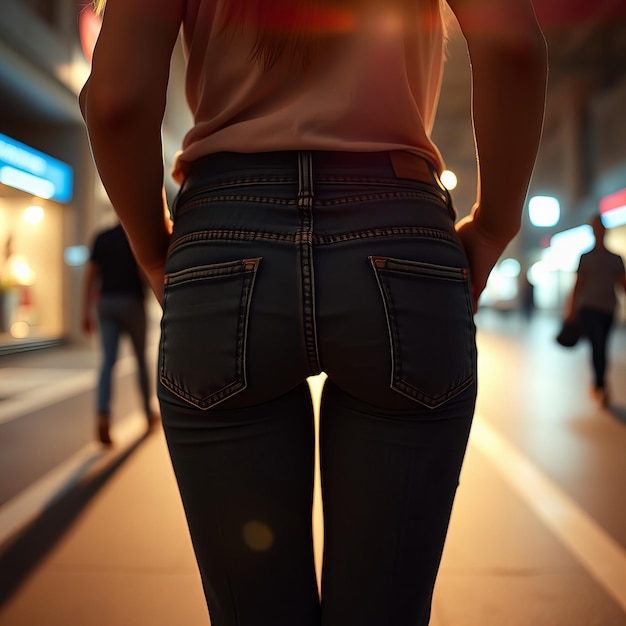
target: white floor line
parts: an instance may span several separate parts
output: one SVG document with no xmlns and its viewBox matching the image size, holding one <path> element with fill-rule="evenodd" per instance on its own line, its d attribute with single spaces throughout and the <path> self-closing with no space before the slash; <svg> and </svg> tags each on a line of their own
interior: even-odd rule
<svg viewBox="0 0 626 626">
<path fill-rule="evenodd" d="M 111 461 L 121 454 L 145 432 L 146 426 L 145 416 L 137 410 L 113 426 L 111 434 L 115 444 L 111 450 L 104 449 L 99 443 L 94 442 L 87 445 L 26 489 L 0 507 L 0 545 L 40 515 L 51 502 L 73 484 L 75 484 L 97 464 Z"/>
<path fill-rule="evenodd" d="M 623 548 L 611 537 L 583 510 L 553 482 L 536 468 L 532 463 L 483 420 L 476 416 L 473 426 L 470 441 L 493 463 L 504 478 L 530 508 L 579 561 L 588 572 L 597 580 L 626 612 L 626 554 Z"/>
<path fill-rule="evenodd" d="M 44 385 L 35 390 L 31 390 L 16 397 L 5 400 L 0 404 L 0 424 L 4 424 L 40 409 L 95 387 L 97 383 L 97 368 L 86 371 L 76 370 L 74 374 L 66 380 L 60 381 Z M 115 366 L 114 373 L 116 377 L 125 375 L 133 371 L 135 367 L 134 357 L 130 355 L 119 359 Z M 24 376 L 28 376 L 28 368 L 24 368 Z"/>
</svg>

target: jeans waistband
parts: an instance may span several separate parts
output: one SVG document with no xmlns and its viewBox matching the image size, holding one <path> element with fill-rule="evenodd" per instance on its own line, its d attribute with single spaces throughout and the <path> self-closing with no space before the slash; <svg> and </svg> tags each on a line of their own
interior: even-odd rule
<svg viewBox="0 0 626 626">
<path fill-rule="evenodd" d="M 261 153 L 246 153 L 224 152 L 208 155 L 197 160 L 191 167 L 171 207 L 171 218 L 175 219 L 186 199 L 201 190 L 206 190 L 235 182 L 276 182 L 295 181 L 300 191 L 304 183 L 310 192 L 315 184 L 327 182 L 352 182 L 356 184 L 363 182 L 398 181 L 413 181 L 428 186 L 445 203 L 452 218 L 456 220 L 456 212 L 449 192 L 442 183 L 434 165 L 426 159 L 416 154 L 402 151 L 359 152 L 321 151 L 277 151 Z"/>
<path fill-rule="evenodd" d="M 445 189 L 434 166 L 427 160 L 419 155 L 403 151 L 362 152 L 314 151 L 278 151 L 262 153 L 244 153 L 224 152 L 208 155 L 197 160 L 191 167 L 182 186 L 181 190 L 228 176 L 243 176 L 270 174 L 297 177 L 301 154 L 310 154 L 313 173 L 325 176 L 342 175 L 383 177 L 412 180 L 436 186 L 445 193 Z"/>
</svg>

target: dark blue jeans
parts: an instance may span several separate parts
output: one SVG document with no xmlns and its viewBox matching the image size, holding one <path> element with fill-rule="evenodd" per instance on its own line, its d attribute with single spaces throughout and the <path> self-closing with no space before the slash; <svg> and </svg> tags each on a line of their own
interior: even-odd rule
<svg viewBox="0 0 626 626">
<path fill-rule="evenodd" d="M 607 366 L 607 351 L 609 335 L 613 324 L 613 314 L 587 307 L 581 307 L 578 312 L 578 316 L 582 325 L 585 336 L 589 339 L 591 346 L 591 362 L 593 370 L 594 382 L 596 389 L 605 389 L 605 378 Z"/>
<path fill-rule="evenodd" d="M 144 300 L 134 295 L 118 294 L 102 294 L 97 309 L 100 336 L 102 347 L 102 361 L 99 375 L 97 401 L 97 409 L 99 414 L 108 414 L 110 409 L 112 390 L 112 377 L 113 369 L 118 357 L 119 339 L 124 335 L 128 336 L 131 342 L 137 365 L 137 380 L 144 410 L 147 416 L 151 414 L 149 377 L 145 354 L 146 342 L 146 316 Z"/>
<path fill-rule="evenodd" d="M 256 155 L 219 154 L 199 161 L 190 173 L 174 206 L 174 235 L 167 259 L 159 363 L 159 396 L 166 435 L 200 569 L 213 626 L 425 626 L 429 620 L 431 598 L 473 414 L 476 390 L 476 350 L 467 261 L 454 229 L 454 214 L 447 194 L 436 180 L 412 180 L 405 169 L 394 168 L 390 153 L 360 154 L 291 152 Z M 317 592 L 312 543 L 312 500 L 315 445 L 313 411 L 306 378 L 322 371 L 328 374 L 321 405 L 320 445 L 324 524 L 324 549 L 321 604 Z"/>
</svg>

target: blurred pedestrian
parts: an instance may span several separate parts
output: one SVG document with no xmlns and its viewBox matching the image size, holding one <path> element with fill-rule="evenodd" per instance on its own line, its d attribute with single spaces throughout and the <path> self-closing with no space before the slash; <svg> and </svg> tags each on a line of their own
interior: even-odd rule
<svg viewBox="0 0 626 626">
<path fill-rule="evenodd" d="M 151 406 L 151 395 L 145 351 L 146 345 L 146 319 L 144 282 L 122 226 L 119 224 L 98 234 L 93 241 L 90 260 L 85 270 L 82 321 L 83 332 L 91 334 L 96 326 L 93 317 L 94 304 L 97 311 L 97 323 L 102 349 L 102 360 L 99 374 L 97 396 L 97 432 L 99 440 L 105 445 L 111 445 L 110 428 L 113 369 L 118 357 L 118 347 L 121 336 L 128 335 L 136 361 L 136 371 L 143 408 L 149 429 L 156 423 L 157 418 Z"/>
<path fill-rule="evenodd" d="M 565 315 L 566 321 L 572 321 L 577 317 L 582 327 L 583 333 L 589 340 L 591 345 L 591 360 L 594 379 L 590 394 L 600 405 L 609 406 L 610 396 L 606 381 L 606 376 L 608 361 L 608 342 L 618 302 L 615 287 L 626 290 L 626 276 L 623 258 L 604 247 L 606 230 L 600 215 L 596 215 L 589 222 L 592 227 L 595 241 L 593 249 L 580 257 L 575 285 L 568 302 Z"/>
<path fill-rule="evenodd" d="M 534 285 L 531 281 L 526 272 L 521 272 L 519 282 L 520 300 L 521 310 L 526 320 L 530 320 L 535 310 L 535 295 L 534 297 L 535 290 Z"/>
<path fill-rule="evenodd" d="M 158 392 L 168 445 L 183 500 L 213 626 L 425 626 L 477 396 L 474 310 L 490 271 L 520 225 L 522 209 L 539 142 L 545 97 L 546 47 L 529 0 L 449 0 L 467 40 L 473 71 L 473 116 L 480 167 L 479 196 L 471 214 L 456 225 L 450 195 L 439 179 L 444 160 L 431 138 L 445 54 L 444 4 L 438 0 L 108 0 L 89 78 L 80 97 L 98 172 L 163 309 Z M 185 92 L 195 120 L 173 168 L 181 189 L 173 207 L 173 234 L 164 218 L 162 128 L 171 53 L 181 29 L 188 64 Z M 312 503 L 315 443 L 312 404 L 306 378 L 323 371 L 328 375 L 321 402 L 320 446 L 325 548 L 319 602 L 312 546 Z"/>
</svg>

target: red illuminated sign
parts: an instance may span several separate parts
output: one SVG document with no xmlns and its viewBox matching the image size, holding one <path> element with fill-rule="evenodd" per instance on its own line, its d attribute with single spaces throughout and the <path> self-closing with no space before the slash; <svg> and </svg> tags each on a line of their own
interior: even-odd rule
<svg viewBox="0 0 626 626">
<path fill-rule="evenodd" d="M 604 197 L 600 201 L 600 211 L 603 215 L 615 210 L 626 208 L 626 188 Z"/>
</svg>

